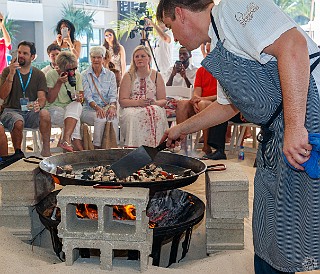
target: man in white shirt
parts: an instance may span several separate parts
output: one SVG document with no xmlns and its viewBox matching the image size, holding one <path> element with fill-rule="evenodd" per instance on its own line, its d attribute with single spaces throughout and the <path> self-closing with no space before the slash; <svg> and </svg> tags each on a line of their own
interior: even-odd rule
<svg viewBox="0 0 320 274">
<path fill-rule="evenodd" d="M 176 61 L 175 65 L 166 73 L 164 78 L 167 79 L 166 86 L 176 86 L 189 87 L 194 84 L 195 77 L 197 69 L 195 66 L 190 63 L 190 59 L 192 56 L 191 52 L 186 49 L 185 47 L 181 47 L 179 50 L 179 61 Z"/>
</svg>

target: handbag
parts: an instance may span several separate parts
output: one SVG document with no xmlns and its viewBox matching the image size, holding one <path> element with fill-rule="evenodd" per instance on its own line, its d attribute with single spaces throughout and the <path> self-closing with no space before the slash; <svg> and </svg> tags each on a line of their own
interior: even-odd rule
<svg viewBox="0 0 320 274">
<path fill-rule="evenodd" d="M 86 123 L 81 124 L 82 130 L 83 144 L 84 150 L 94 150 L 94 147 L 92 141 L 92 135 L 91 131 L 89 127 Z"/>
<path fill-rule="evenodd" d="M 103 136 L 101 146 L 103 149 L 116 148 L 117 146 L 117 140 L 115 131 L 113 127 L 113 123 L 109 121 L 107 121 L 105 125 L 105 127 Z"/>
</svg>

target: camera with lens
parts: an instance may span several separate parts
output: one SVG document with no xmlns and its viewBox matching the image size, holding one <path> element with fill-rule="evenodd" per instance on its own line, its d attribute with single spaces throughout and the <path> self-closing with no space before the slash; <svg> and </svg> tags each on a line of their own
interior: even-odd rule
<svg viewBox="0 0 320 274">
<path fill-rule="evenodd" d="M 135 32 L 136 34 L 139 30 L 145 32 L 147 37 L 149 32 L 153 30 L 153 27 L 149 26 L 146 26 L 146 21 L 145 19 L 141 19 L 136 21 L 136 25 L 133 30 L 130 31 L 129 36 L 132 39 L 136 38 L 135 37 Z M 140 8 L 136 9 L 136 13 L 140 18 L 142 17 L 147 18 L 151 20 L 152 19 L 150 15 L 148 10 L 146 8 L 146 4 L 148 3 L 144 2 L 146 3 L 140 3 L 139 7 Z"/>
<path fill-rule="evenodd" d="M 66 72 L 68 76 L 68 81 L 71 87 L 75 87 L 76 85 L 76 79 L 75 70 L 73 69 L 71 70 L 67 70 L 67 72 Z"/>
</svg>

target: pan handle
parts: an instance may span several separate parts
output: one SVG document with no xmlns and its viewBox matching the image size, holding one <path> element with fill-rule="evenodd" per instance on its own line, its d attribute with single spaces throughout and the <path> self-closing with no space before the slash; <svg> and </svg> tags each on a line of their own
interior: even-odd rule
<svg viewBox="0 0 320 274">
<path fill-rule="evenodd" d="M 157 146 L 156 149 L 159 151 L 161 151 L 167 148 L 166 144 L 167 140 Z M 179 137 L 178 139 L 171 142 L 174 143 L 177 141 L 178 141 L 179 143 L 180 139 Z"/>
<path fill-rule="evenodd" d="M 207 166 L 206 172 L 207 171 L 222 171 L 226 170 L 227 166 L 226 168 L 226 165 L 221 163 L 222 164 L 215 164 Z"/>
<path fill-rule="evenodd" d="M 43 158 L 35 156 L 30 156 L 23 159 L 25 162 L 36 164 L 40 164 L 40 163 L 43 159 Z M 31 159 L 36 159 L 34 160 L 29 160 Z"/>
<path fill-rule="evenodd" d="M 124 187 L 120 184 L 121 185 L 104 185 L 96 184 L 92 186 L 94 187 L 92 188 L 99 189 L 121 189 Z"/>
</svg>

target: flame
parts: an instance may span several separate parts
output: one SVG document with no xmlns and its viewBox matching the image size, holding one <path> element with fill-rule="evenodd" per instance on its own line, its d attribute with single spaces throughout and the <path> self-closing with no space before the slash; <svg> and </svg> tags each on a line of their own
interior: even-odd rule
<svg viewBox="0 0 320 274">
<path fill-rule="evenodd" d="M 113 206 L 113 218 L 119 220 L 136 220 L 136 210 L 134 206 L 130 204 L 128 205 L 117 205 Z"/>
<path fill-rule="evenodd" d="M 78 204 L 76 208 L 76 214 L 78 218 L 88 218 L 92 220 L 97 220 L 98 218 L 98 211 L 96 205 L 88 204 Z"/>
<path fill-rule="evenodd" d="M 53 175 L 51 175 L 52 178 L 55 184 L 59 184 L 60 186 L 60 182 L 59 178 Z"/>
</svg>

